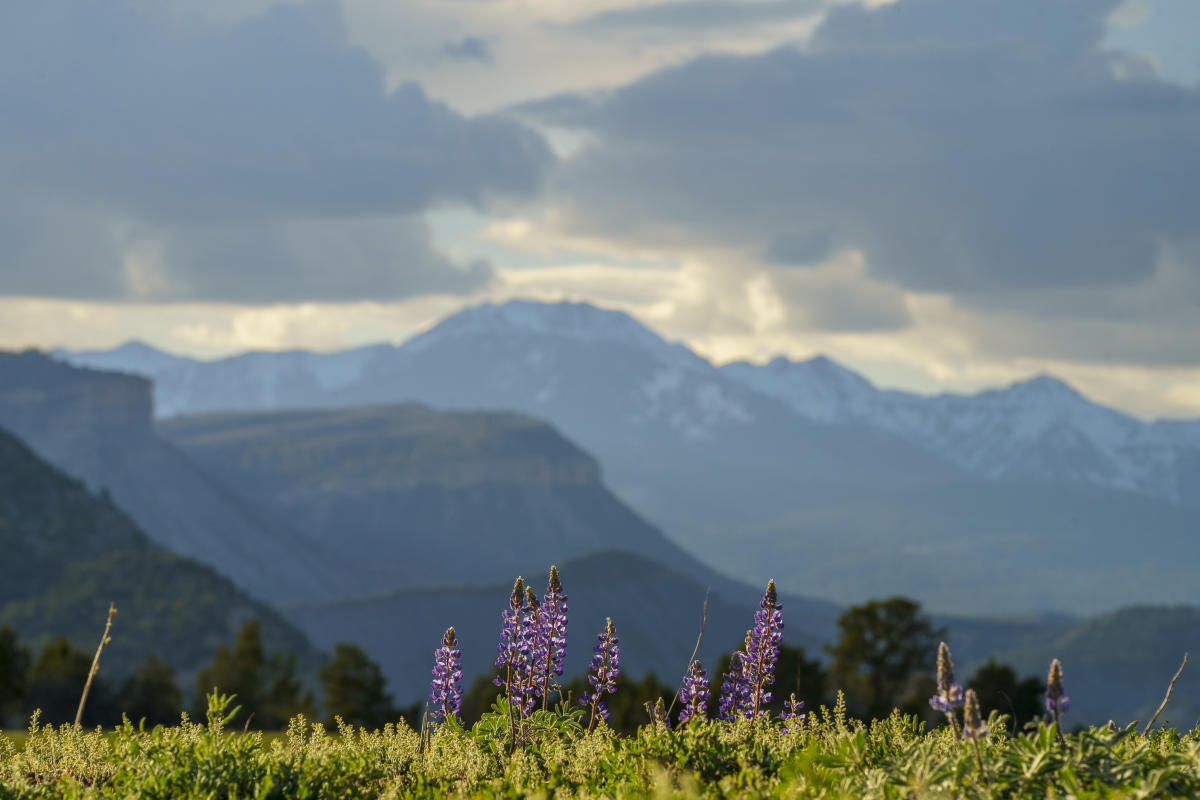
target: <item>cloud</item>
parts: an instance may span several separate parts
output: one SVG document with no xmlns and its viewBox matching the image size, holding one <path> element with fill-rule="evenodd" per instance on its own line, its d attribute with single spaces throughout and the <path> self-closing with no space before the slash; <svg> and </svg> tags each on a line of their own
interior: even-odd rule
<svg viewBox="0 0 1200 800">
<path fill-rule="evenodd" d="M 1114 2 L 1016 0 L 905 0 L 873 9 L 850 5 L 833 10 L 806 49 L 786 47 L 751 56 L 708 56 L 654 74 L 606 95 L 565 97 L 521 110 L 588 131 L 590 144 L 563 164 L 552 185 L 564 230 L 636 244 L 651 241 L 739 248 L 772 261 L 807 261 L 827 250 L 855 248 L 865 253 L 871 277 L 910 292 L 945 293 L 961 304 L 991 307 L 1042 291 L 1104 290 L 1115 293 L 1153 281 L 1166 248 L 1200 235 L 1200 93 L 1148 77 L 1117 78 L 1114 67 L 1130 60 L 1099 48 Z"/>
<path fill-rule="evenodd" d="M 483 288 L 493 280 L 493 270 L 484 260 L 460 263 L 437 251 L 425 220 L 408 214 L 349 218 L 288 218 L 200 225 L 152 224 L 140 219 L 70 205 L 18 203 L 0 199 L 0 248 L 5 254 L 5 265 L 0 271 L 0 294 L 114 301 L 173 302 L 195 301 L 258 304 L 318 301 L 392 300 L 428 294 L 466 295 Z"/>
<path fill-rule="evenodd" d="M 253 302 L 311 299 L 395 298 L 431 291 L 463 293 L 487 284 L 491 270 L 484 264 L 456 264 L 436 252 L 419 214 L 438 205 L 463 204 L 482 209 L 537 193 L 554 156 L 540 134 L 499 116 L 464 117 L 408 83 L 388 91 L 383 70 L 366 52 L 348 44 L 338 5 L 321 0 L 273 7 L 260 14 L 218 24 L 156 14 L 136 0 L 90 3 L 47 0 L 0 7 L 0 293 L 66 297 Z"/>
<path fill-rule="evenodd" d="M 457 61 L 474 61 L 486 64 L 493 63 L 494 57 L 489 44 L 480 37 L 468 36 L 461 39 L 444 43 L 442 50 L 442 55 L 449 59 Z"/>
<path fill-rule="evenodd" d="M 761 0 L 754 2 L 723 0 L 677 0 L 673 2 L 644 3 L 604 10 L 572 23 L 572 27 L 591 31 L 641 29 L 664 29 L 676 34 L 682 32 L 769 24 L 793 19 L 824 10 L 830 4 L 825 0 Z"/>
<path fill-rule="evenodd" d="M 23 188 L 75 195 L 149 218 L 174 220 L 243 219 L 246 215 L 412 213 L 444 199 L 482 205 L 491 193 L 533 193 L 552 157 L 540 136 L 495 116 L 468 120 L 430 99 L 414 84 L 387 92 L 382 69 L 365 52 L 347 45 L 337 7 L 328 3 L 282 6 L 228 28 L 168 24 L 122 3 L 84 4 L 47 0 L 41 3 L 5 4 L 0 12 L 0 98 L 6 114 L 3 172 Z"/>
<path fill-rule="evenodd" d="M 763 255 L 768 262 L 779 264 L 806 265 L 822 261 L 830 255 L 833 247 L 833 236 L 831 231 L 824 230 L 784 233 L 772 238 L 765 249 Z"/>
</svg>

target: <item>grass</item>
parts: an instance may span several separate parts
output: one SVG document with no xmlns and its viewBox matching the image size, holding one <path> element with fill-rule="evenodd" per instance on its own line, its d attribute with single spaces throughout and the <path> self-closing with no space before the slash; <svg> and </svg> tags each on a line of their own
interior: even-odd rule
<svg viewBox="0 0 1200 800">
<path fill-rule="evenodd" d="M 501 706 L 467 731 L 452 723 L 419 733 L 402 724 L 371 732 L 344 727 L 334 735 L 297 717 L 286 733 L 276 738 L 225 730 L 224 706 L 214 706 L 205 725 L 190 723 L 140 732 L 132 726 L 107 731 L 31 726 L 22 749 L 0 743 L 0 798 L 377 798 L 505 797 L 613 798 L 880 798 L 1175 797 L 1200 795 L 1200 729 L 1184 735 L 1170 729 L 1145 737 L 1133 730 L 1089 729 L 1057 738 L 1053 726 L 1039 725 L 1011 738 L 1000 717 L 989 720 L 992 733 L 980 743 L 979 758 L 969 742 L 956 742 L 948 727 L 926 730 L 919 720 L 899 714 L 866 725 L 846 718 L 843 708 L 821 709 L 786 733 L 771 719 L 691 723 L 677 731 L 649 724 L 631 736 L 619 736 L 603 726 L 589 733 L 581 729 L 578 713 L 535 712 L 514 739 Z"/>
</svg>

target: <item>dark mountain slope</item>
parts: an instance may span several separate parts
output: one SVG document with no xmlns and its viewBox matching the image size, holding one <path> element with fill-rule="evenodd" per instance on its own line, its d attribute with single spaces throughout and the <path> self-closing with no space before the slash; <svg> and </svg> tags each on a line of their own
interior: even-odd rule
<svg viewBox="0 0 1200 800">
<path fill-rule="evenodd" d="M 123 675 L 151 652 L 171 662 L 182 674 L 186 687 L 193 671 L 210 659 L 217 645 L 228 642 L 247 617 L 261 620 L 265 647 L 297 653 L 307 667 L 314 663 L 315 655 L 305 636 L 272 609 L 246 595 L 211 568 L 189 558 L 171 554 L 152 544 L 129 518 L 105 498 L 97 498 L 82 485 L 46 463 L 13 436 L 0 429 L 0 569 L 0 624 L 12 624 L 22 638 L 35 641 L 62 634 L 89 650 L 95 646 L 109 602 L 116 602 L 119 612 L 102 667 L 107 675 Z"/>
</svg>

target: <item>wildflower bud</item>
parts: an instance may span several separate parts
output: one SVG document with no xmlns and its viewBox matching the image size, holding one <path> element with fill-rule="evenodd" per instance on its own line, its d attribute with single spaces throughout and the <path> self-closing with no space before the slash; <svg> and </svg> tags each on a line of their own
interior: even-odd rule
<svg viewBox="0 0 1200 800">
<path fill-rule="evenodd" d="M 1047 711 L 1055 714 L 1068 711 L 1070 706 L 1069 697 L 1064 693 L 1062 669 L 1060 660 L 1056 658 L 1051 661 L 1048 674 L 1045 702 Z"/>
<path fill-rule="evenodd" d="M 988 732 L 988 726 L 982 721 L 980 706 L 974 689 L 969 689 L 965 691 L 964 706 L 964 733 L 973 739 L 979 739 L 985 737 Z"/>
<path fill-rule="evenodd" d="M 526 586 L 525 592 L 526 591 L 525 601 L 528 609 L 533 612 L 537 612 L 539 608 L 539 602 L 535 593 L 531 587 Z"/>
<path fill-rule="evenodd" d="M 940 642 L 937 658 L 937 692 L 929 700 L 930 707 L 951 715 L 955 706 L 963 705 L 963 688 L 955 680 L 950 650 L 945 642 Z"/>
<path fill-rule="evenodd" d="M 525 595 L 525 590 L 523 578 L 518 576 L 514 583 L 513 589 L 510 598 L 510 607 L 514 610 L 519 610 L 523 599 Z"/>
<path fill-rule="evenodd" d="M 557 568 L 554 564 L 550 568 L 548 586 L 550 593 L 561 593 L 562 588 Z"/>
</svg>

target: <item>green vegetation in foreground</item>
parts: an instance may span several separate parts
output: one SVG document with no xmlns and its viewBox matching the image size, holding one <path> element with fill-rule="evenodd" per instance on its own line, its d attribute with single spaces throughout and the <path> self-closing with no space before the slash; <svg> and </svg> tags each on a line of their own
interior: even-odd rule
<svg viewBox="0 0 1200 800">
<path fill-rule="evenodd" d="M 898 713 L 868 725 L 847 719 L 841 706 L 820 710 L 786 732 L 766 718 L 726 723 L 698 720 L 677 731 L 647 725 L 632 736 L 620 736 L 603 726 L 588 734 L 579 726 L 580 712 L 534 712 L 514 748 L 506 711 L 502 704 L 467 731 L 452 723 L 420 734 L 402 723 L 371 732 L 343 727 L 336 735 L 297 717 L 284 737 L 268 741 L 259 733 L 227 732 L 228 699 L 211 702 L 206 726 L 190 722 L 141 732 L 128 723 L 114 732 L 31 725 L 22 750 L 0 739 L 0 797 L 254 798 L 631 797 L 910 798 L 1175 797 L 1200 795 L 1200 729 L 1184 736 L 1166 729 L 1144 738 L 1133 730 L 1088 729 L 1057 740 L 1053 726 L 1040 725 L 1010 739 L 1002 719 L 993 716 L 979 752 L 943 727 L 926 733 L 921 722 Z"/>
</svg>

